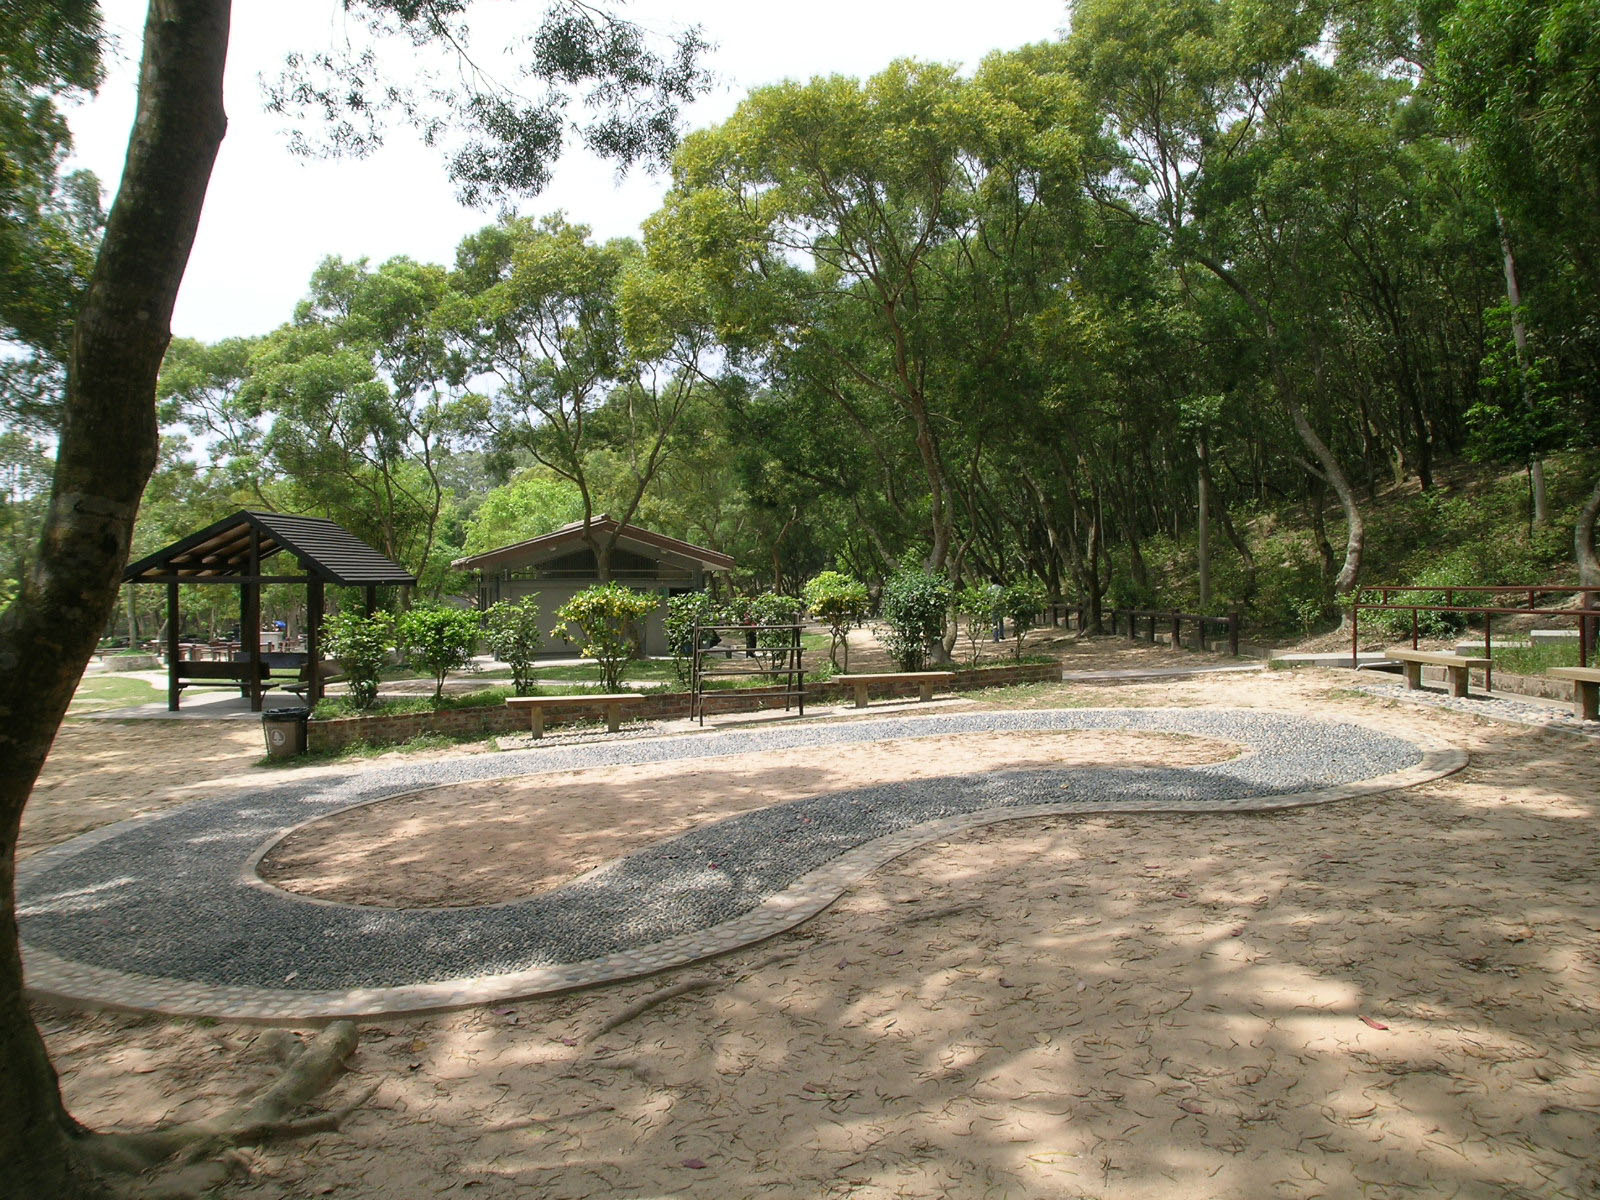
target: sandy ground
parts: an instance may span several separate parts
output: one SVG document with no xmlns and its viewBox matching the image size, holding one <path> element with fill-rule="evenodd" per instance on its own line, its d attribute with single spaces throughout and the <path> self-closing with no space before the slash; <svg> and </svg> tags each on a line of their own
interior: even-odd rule
<svg viewBox="0 0 1600 1200">
<path fill-rule="evenodd" d="M 1445 738 L 1472 753 L 1458 775 L 1402 793 L 1268 815 L 1058 817 L 993 826 L 898 858 L 802 927 L 757 946 L 659 976 L 568 995 L 437 1016 L 369 1023 L 336 1098 L 376 1082 L 377 1094 L 338 1132 L 250 1152 L 226 1197 L 1031 1197 L 1596 1196 L 1600 1187 L 1593 1149 L 1600 1134 L 1600 897 L 1596 869 L 1600 763 L 1595 742 L 1357 694 L 1347 673 L 1314 671 L 1143 685 L 1022 687 L 988 697 L 998 705 L 1223 704 L 1353 717 Z M 40 1009 L 39 1014 L 74 1112 L 90 1124 L 132 1126 L 207 1113 L 272 1076 L 259 1028 Z M 685 982 L 696 984 L 597 1038 L 589 1035 L 637 1002 Z M 1084 670 L 1133 665 L 1104 642 L 1078 657 Z M 64 829 L 87 823 L 30 811 L 31 829 Z M 99 783 L 104 813 L 119 812 L 115 772 Z M 59 787 L 34 803 L 49 810 L 66 795 Z"/>
<path fill-rule="evenodd" d="M 441 907 L 503 902 L 546 890 L 646 845 L 737 813 L 855 787 L 1030 767 L 1191 765 L 1235 757 L 1239 747 L 1213 740 L 1167 735 L 1063 731 L 899 739 L 862 745 L 768 752 L 753 763 L 749 756 L 727 756 L 693 762 L 564 772 L 505 784 L 445 786 L 354 809 L 303 828 L 279 843 L 260 864 L 259 875 L 280 888 L 327 900 L 387 907 Z"/>
</svg>

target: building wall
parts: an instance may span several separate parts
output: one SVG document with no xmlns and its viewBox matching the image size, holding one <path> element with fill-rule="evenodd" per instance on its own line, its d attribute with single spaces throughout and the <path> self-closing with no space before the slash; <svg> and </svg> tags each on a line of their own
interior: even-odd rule
<svg viewBox="0 0 1600 1200">
<path fill-rule="evenodd" d="M 480 603 L 489 604 L 500 600 L 517 601 L 530 594 L 537 594 L 540 608 L 540 624 L 544 639 L 543 657 L 573 657 L 582 653 L 579 646 L 555 634 L 554 630 L 561 623 L 556 613 L 573 595 L 599 582 L 598 578 L 581 580 L 485 579 L 480 587 Z M 665 599 L 669 592 L 682 592 L 686 586 L 681 579 L 667 580 L 630 579 L 622 582 L 636 590 L 656 593 L 662 601 L 647 620 L 644 632 L 644 653 L 653 657 L 669 654 L 665 629 Z M 690 590 L 701 590 L 704 586 L 704 576 L 697 573 Z"/>
</svg>

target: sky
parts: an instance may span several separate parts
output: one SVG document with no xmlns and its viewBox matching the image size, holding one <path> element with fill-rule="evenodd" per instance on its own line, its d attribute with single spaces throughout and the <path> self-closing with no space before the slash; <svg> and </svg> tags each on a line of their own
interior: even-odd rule
<svg viewBox="0 0 1600 1200">
<path fill-rule="evenodd" d="M 396 129 L 381 152 L 361 161 L 306 160 L 289 153 L 283 119 L 265 113 L 260 79 L 275 77 L 286 53 L 331 48 L 345 37 L 344 18 L 334 0 L 245 0 L 235 5 L 225 85 L 229 127 L 211 181 L 198 236 L 173 317 L 174 334 L 207 341 L 266 332 L 290 319 L 316 265 L 329 254 L 380 262 L 397 255 L 449 265 L 460 238 L 494 220 L 494 212 L 462 207 L 456 200 L 439 152 L 422 147 L 408 129 Z M 1065 0 L 804 0 L 803 4 L 756 0 L 632 0 L 620 11 L 649 29 L 665 33 L 695 23 L 716 47 L 706 63 L 719 79 L 712 91 L 685 111 L 689 129 L 725 120 L 749 89 L 766 83 L 830 74 L 868 77 L 899 56 L 959 64 L 970 71 L 987 52 L 1057 37 L 1066 20 Z M 110 200 L 120 173 L 132 117 L 145 0 L 102 0 L 107 30 L 117 40 L 101 90 L 69 114 L 75 141 L 73 165 L 97 172 Z M 638 234 L 641 222 L 660 205 L 667 179 L 637 169 L 619 181 L 615 168 L 579 150 L 564 155 L 549 189 L 517 206 L 525 214 L 562 211 L 603 238 Z M 493 34 L 514 19 L 536 24 L 547 0 L 501 0 L 481 5 L 489 24 L 475 24 L 474 53 L 489 63 L 504 41 Z"/>
</svg>

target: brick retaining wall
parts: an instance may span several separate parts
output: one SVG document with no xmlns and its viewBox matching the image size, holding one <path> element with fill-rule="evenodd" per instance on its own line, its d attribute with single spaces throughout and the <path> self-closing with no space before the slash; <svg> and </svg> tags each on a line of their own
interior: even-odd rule
<svg viewBox="0 0 1600 1200">
<path fill-rule="evenodd" d="M 491 707 L 450 709 L 419 713 L 363 716 L 311 721 L 308 727 L 308 749 L 316 754 L 335 751 L 357 743 L 380 745 L 400 743 L 427 733 L 471 738 L 526 731 L 529 727 L 529 716 L 500 705 Z M 1060 665 L 1040 663 L 958 670 L 950 690 L 957 691 L 1060 680 Z M 690 692 L 648 692 L 643 700 L 624 710 L 627 715 L 651 721 L 685 719 L 691 716 Z M 708 711 L 714 714 L 755 711 L 784 705 L 781 688 L 756 688 L 714 693 L 718 698 Z M 546 726 L 605 720 L 604 705 L 577 697 L 572 703 L 544 708 Z M 806 701 L 812 704 L 853 703 L 853 687 L 847 683 L 807 684 Z M 879 699 L 916 697 L 919 685 L 910 682 L 871 684 L 868 695 Z"/>
</svg>

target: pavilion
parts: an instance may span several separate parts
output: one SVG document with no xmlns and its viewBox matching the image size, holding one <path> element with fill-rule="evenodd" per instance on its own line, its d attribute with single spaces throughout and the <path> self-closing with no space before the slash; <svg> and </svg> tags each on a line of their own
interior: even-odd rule
<svg viewBox="0 0 1600 1200">
<path fill-rule="evenodd" d="M 322 697 L 320 641 L 326 584 L 364 589 L 367 612 L 372 612 L 378 585 L 415 586 L 416 577 L 334 522 L 320 518 L 242 510 L 126 567 L 123 582 L 167 584 L 167 629 L 168 709 L 178 711 L 180 691 L 179 587 L 185 584 L 223 584 L 240 588 L 240 661 L 250 667 L 245 683 L 252 711 L 261 711 L 263 689 L 255 681 L 260 675 L 260 587 L 265 584 L 305 584 L 307 589 L 306 665 L 307 700 L 313 704 Z M 266 574 L 262 564 L 285 551 L 297 561 L 299 573 Z"/>
</svg>

